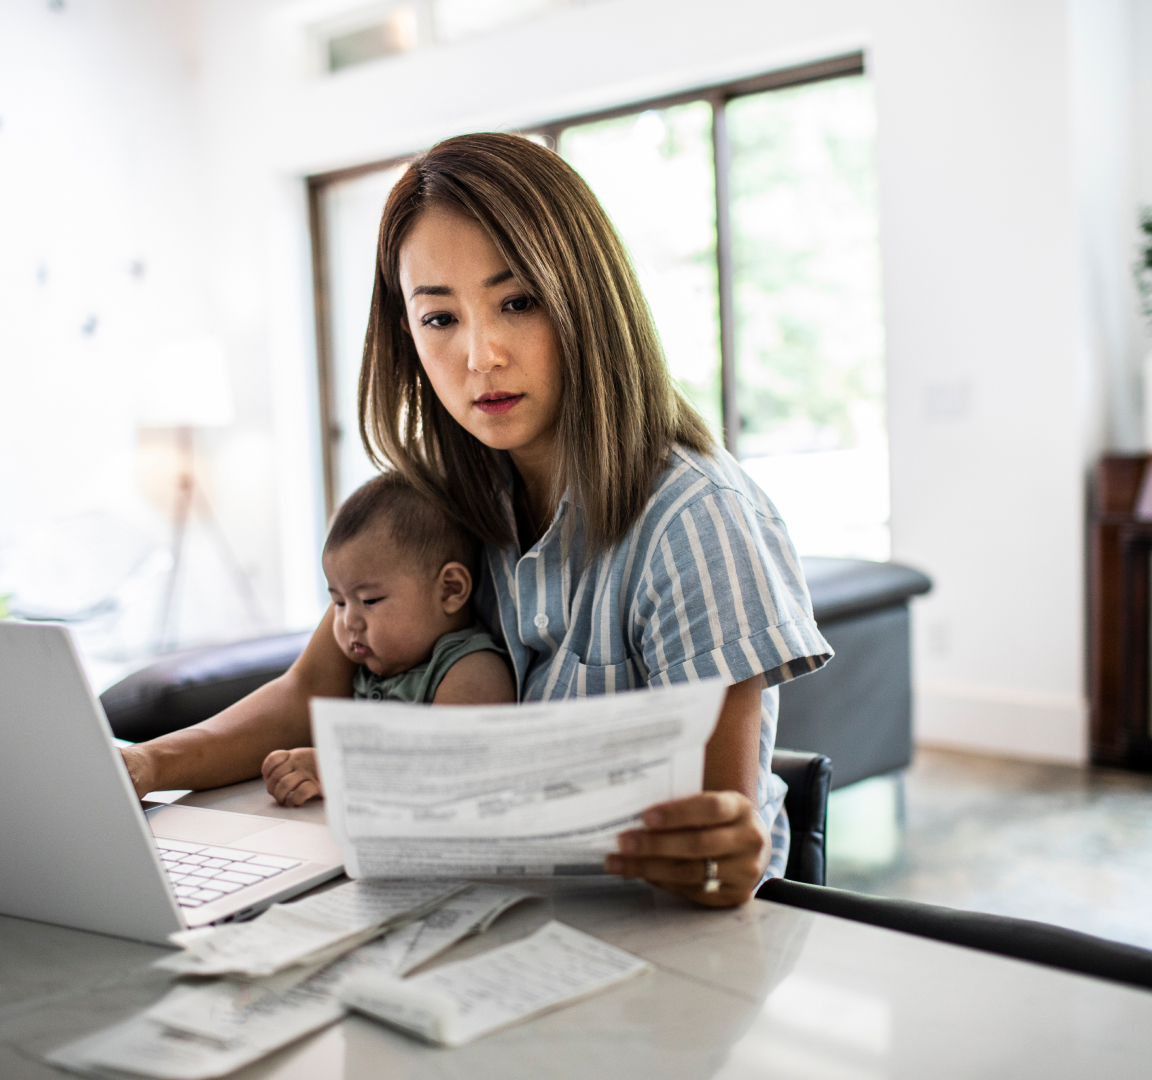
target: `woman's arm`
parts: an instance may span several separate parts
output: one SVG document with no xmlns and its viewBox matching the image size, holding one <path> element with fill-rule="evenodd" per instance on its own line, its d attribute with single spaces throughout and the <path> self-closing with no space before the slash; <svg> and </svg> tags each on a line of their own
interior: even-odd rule
<svg viewBox="0 0 1152 1080">
<path fill-rule="evenodd" d="M 309 701 L 312 696 L 349 697 L 354 664 L 339 649 L 333 633 L 334 609 L 330 607 L 300 657 L 285 674 L 260 688 L 217 715 L 191 727 L 121 750 L 136 791 L 141 797 L 151 791 L 179 788 L 203 789 L 222 786 L 259 776 L 265 756 L 276 748 L 310 745 Z"/>
<path fill-rule="evenodd" d="M 644 815 L 645 828 L 619 834 L 620 854 L 607 857 L 606 870 L 626 877 L 640 877 L 671 892 L 711 906 L 734 906 L 751 898 L 765 870 L 770 853 L 769 835 L 756 806 L 763 674 L 730 686 L 715 730 L 705 750 L 704 793 L 649 808 Z M 708 858 L 716 859 L 721 887 L 713 894 L 702 891 Z"/>
</svg>

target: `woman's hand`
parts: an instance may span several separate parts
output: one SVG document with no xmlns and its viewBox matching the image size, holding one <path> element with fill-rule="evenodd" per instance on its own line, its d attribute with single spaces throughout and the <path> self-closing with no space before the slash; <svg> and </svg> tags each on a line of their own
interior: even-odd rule
<svg viewBox="0 0 1152 1080">
<path fill-rule="evenodd" d="M 642 816 L 646 828 L 622 832 L 618 839 L 620 854 L 610 855 L 605 859 L 605 871 L 628 878 L 640 878 L 673 893 L 707 906 L 730 907 L 751 899 L 767 866 L 770 850 L 768 831 L 754 804 L 744 795 L 733 791 L 710 791 L 648 808 Z M 715 892 L 704 891 L 708 859 L 715 859 L 720 886 Z"/>
<path fill-rule="evenodd" d="M 318 771 L 314 748 L 307 747 L 290 750 L 275 750 L 268 754 L 263 763 L 262 772 L 268 791 L 281 806 L 299 806 L 315 797 L 323 797 L 323 792 Z"/>
<path fill-rule="evenodd" d="M 146 748 L 141 745 L 121 746 L 121 753 L 138 798 L 143 799 L 150 791 L 159 790 L 159 786 L 156 780 L 156 770 L 151 757 Z"/>
</svg>

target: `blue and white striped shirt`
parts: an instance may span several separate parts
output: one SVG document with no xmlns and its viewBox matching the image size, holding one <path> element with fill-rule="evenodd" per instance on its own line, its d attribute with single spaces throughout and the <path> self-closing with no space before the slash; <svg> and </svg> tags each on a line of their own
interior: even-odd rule
<svg viewBox="0 0 1152 1080">
<path fill-rule="evenodd" d="M 785 785 L 769 771 L 779 708 L 777 684 L 821 667 L 833 654 L 815 624 L 800 564 L 775 506 L 723 449 L 708 457 L 679 446 L 671 449 L 669 466 L 658 476 L 643 514 L 622 541 L 595 559 L 585 560 L 580 511 L 563 498 L 548 532 L 522 557 L 516 544 L 503 550 L 488 544 L 475 598 L 480 616 L 509 652 L 522 701 L 620 692 L 643 687 L 720 677 L 729 685 L 763 673 L 769 684 L 762 697 L 758 787 L 760 810 L 773 835 L 769 876 L 782 876 L 787 859 L 789 834 L 783 803 Z"/>
</svg>

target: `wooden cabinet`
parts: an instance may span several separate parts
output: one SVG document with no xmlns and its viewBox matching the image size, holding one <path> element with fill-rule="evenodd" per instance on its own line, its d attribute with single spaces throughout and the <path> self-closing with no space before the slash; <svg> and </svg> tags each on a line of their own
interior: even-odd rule
<svg viewBox="0 0 1152 1080">
<path fill-rule="evenodd" d="M 1089 558 L 1089 667 L 1091 710 L 1091 756 L 1094 763 L 1145 770 L 1152 769 L 1150 674 L 1152 647 L 1149 631 L 1152 543 L 1152 490 L 1145 492 L 1145 484 L 1152 484 L 1149 456 L 1108 456 L 1097 465 L 1090 517 Z"/>
</svg>

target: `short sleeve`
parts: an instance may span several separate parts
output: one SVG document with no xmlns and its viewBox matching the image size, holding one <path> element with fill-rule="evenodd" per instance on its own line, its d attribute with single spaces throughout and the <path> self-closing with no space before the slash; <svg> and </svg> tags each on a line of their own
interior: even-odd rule
<svg viewBox="0 0 1152 1080">
<path fill-rule="evenodd" d="M 783 522 L 740 491 L 712 484 L 667 521 L 660 536 L 653 538 L 634 601 L 633 646 L 645 663 L 649 686 L 719 677 L 731 685 L 763 673 L 769 687 L 818 669 L 831 658 L 833 652 L 817 629 L 800 564 Z"/>
</svg>

